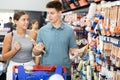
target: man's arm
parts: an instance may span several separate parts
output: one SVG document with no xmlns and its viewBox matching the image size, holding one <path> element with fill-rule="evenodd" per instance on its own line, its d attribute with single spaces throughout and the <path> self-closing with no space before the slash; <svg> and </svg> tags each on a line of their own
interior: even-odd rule
<svg viewBox="0 0 120 80">
<path fill-rule="evenodd" d="M 34 45 L 33 51 L 34 55 L 36 55 L 37 56 L 41 54 L 46 53 L 44 49 L 44 44 L 39 42 L 39 43 Z"/>
<path fill-rule="evenodd" d="M 88 45 L 85 46 L 79 49 L 77 48 L 70 48 L 69 53 L 70 53 L 75 56 L 78 57 L 76 56 L 80 56 L 88 49 Z"/>
</svg>

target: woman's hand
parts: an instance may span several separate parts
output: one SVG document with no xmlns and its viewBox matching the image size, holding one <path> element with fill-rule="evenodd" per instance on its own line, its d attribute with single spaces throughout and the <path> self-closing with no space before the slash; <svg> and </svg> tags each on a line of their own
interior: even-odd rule
<svg viewBox="0 0 120 80">
<path fill-rule="evenodd" d="M 16 41 L 14 44 L 14 49 L 18 51 L 19 51 L 21 47 L 19 42 Z"/>
</svg>

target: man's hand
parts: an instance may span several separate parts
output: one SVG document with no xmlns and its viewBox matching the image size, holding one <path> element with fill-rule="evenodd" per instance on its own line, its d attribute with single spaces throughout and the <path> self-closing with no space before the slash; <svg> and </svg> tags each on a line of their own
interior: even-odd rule
<svg viewBox="0 0 120 80">
<path fill-rule="evenodd" d="M 79 49 L 77 48 L 72 48 L 70 49 L 70 53 L 75 57 L 82 56 L 85 50 L 85 47 Z"/>
<path fill-rule="evenodd" d="M 73 53 L 74 55 L 74 57 L 82 56 L 82 55 L 84 51 L 82 51 L 79 49 L 74 49 Z"/>
<path fill-rule="evenodd" d="M 45 48 L 43 43 L 39 42 L 41 43 L 36 44 L 34 48 L 36 51 L 37 52 L 42 53 L 40 52 L 46 53 L 44 49 Z"/>
</svg>

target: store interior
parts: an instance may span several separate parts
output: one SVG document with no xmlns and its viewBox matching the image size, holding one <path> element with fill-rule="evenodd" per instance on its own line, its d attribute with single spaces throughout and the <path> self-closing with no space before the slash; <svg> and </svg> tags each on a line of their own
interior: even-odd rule
<svg viewBox="0 0 120 80">
<path fill-rule="evenodd" d="M 61 1 L 63 5 L 62 20 L 67 23 L 73 28 L 75 35 L 76 42 L 79 49 L 85 48 L 84 49 L 84 51 L 81 56 L 75 57 L 72 55 L 70 55 L 71 64 L 72 80 L 120 80 L 120 32 L 120 0 L 72 0 L 58 0 Z M 35 1 L 35 3 L 32 2 L 26 9 L 24 4 L 22 8 L 20 7 L 14 9 L 14 6 L 8 7 L 11 9 L 7 9 L 4 6 L 0 7 L 0 54 L 1 52 L 2 50 L 3 40 L 9 29 L 8 28 L 4 28 L 4 24 L 9 21 L 8 19 L 10 16 L 13 17 L 14 12 L 18 10 L 25 10 L 30 16 L 29 20 L 31 21 L 36 18 L 39 22 L 39 28 L 40 28 L 47 23 L 47 14 L 44 7 L 42 11 L 40 7 L 35 8 L 35 4 L 39 5 L 37 1 Z M 6 64 L 6 62 L 2 61 L 2 55 L 1 53 L 0 55 L 0 80 L 5 80 Z M 47 3 L 49 1 L 47 0 L 43 0 L 43 3 Z M 47 4 L 42 4 L 42 8 L 43 7 Z M 33 9 L 29 6 L 34 5 Z M 22 0 L 18 3 L 22 4 Z M 5 3 L 4 0 L 3 3 Z M 7 5 L 10 6 L 10 5 L 11 4 Z"/>
</svg>

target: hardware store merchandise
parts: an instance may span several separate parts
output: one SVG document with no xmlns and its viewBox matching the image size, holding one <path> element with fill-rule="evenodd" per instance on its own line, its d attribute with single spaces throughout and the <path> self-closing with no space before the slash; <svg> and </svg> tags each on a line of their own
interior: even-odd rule
<svg viewBox="0 0 120 80">
<path fill-rule="evenodd" d="M 77 46 L 77 48 L 82 52 L 77 56 L 76 57 L 73 53 L 75 52 L 69 52 L 70 63 L 71 67 L 71 80 L 120 80 L 120 0 L 57 0 L 61 2 L 63 6 L 62 15 L 61 17 L 63 21 L 64 22 L 71 26 L 72 30 L 73 29 Z M 27 76 L 33 77 L 38 74 L 44 77 L 50 77 L 49 79 L 47 78 L 39 78 L 33 79 L 35 78 L 23 79 L 24 80 L 66 80 L 67 72 L 66 74 L 67 71 L 65 66 L 55 66 L 57 65 L 51 66 L 40 66 L 42 65 L 27 66 L 23 65 L 25 66 L 17 66 L 13 67 L 14 79 L 12 80 L 19 80 L 19 76 L 17 79 L 15 75 L 17 75 L 17 77 L 19 72 L 21 78 L 22 75 Z M 8 19 L 10 15 L 13 18 L 14 11 L 15 13 L 18 9 L 15 10 L 11 9 L 12 10 L 1 9 L 0 12 L 0 23 L 0 80 L 6 80 L 6 72 L 9 61 L 3 61 L 1 52 L 2 54 L 3 41 L 6 34 L 10 31 L 10 27 L 5 27 L 5 22 L 6 24 L 9 20 Z M 22 9 L 25 11 L 29 14 L 29 20 L 31 23 L 33 19 L 37 19 L 39 24 L 39 29 L 41 28 L 49 22 L 47 18 L 47 13 L 45 10 L 41 11 L 35 10 L 30 10 Z M 33 74 L 34 71 L 42 71 L 41 73 L 37 72 Z M 32 55 L 34 60 L 36 55 Z M 44 54 L 39 56 L 39 57 L 43 57 Z M 32 28 L 30 27 L 28 29 L 29 30 Z M 32 23 L 28 25 L 31 26 Z M 49 71 L 53 71 L 52 73 Z M 53 78 L 51 77 L 49 76 L 53 76 Z M 31 75 L 30 73 L 32 73 L 32 76 Z M 14 22 L 13 19 L 12 22 Z"/>
</svg>

